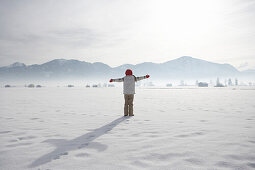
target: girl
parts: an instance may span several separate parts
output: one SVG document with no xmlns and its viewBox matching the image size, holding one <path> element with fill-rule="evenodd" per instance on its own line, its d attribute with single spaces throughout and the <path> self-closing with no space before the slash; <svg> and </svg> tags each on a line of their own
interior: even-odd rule
<svg viewBox="0 0 255 170">
<path fill-rule="evenodd" d="M 125 77 L 116 79 L 110 79 L 110 82 L 123 82 L 123 92 L 125 101 L 124 110 L 124 116 L 134 116 L 133 111 L 133 102 L 135 91 L 135 82 L 138 81 L 151 77 L 148 75 L 139 77 L 135 77 L 133 74 L 131 69 L 127 69 L 125 73 L 126 75 Z"/>
</svg>

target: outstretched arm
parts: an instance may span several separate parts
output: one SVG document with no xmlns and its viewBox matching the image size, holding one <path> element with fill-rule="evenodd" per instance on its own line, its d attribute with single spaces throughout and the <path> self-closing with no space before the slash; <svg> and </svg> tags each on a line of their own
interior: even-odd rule
<svg viewBox="0 0 255 170">
<path fill-rule="evenodd" d="M 151 77 L 149 75 L 145 75 L 147 76 L 136 77 L 136 81 L 138 81 Z"/>
<path fill-rule="evenodd" d="M 124 78 L 119 78 L 117 79 L 110 79 L 109 83 L 110 82 L 123 82 L 124 80 Z"/>
</svg>

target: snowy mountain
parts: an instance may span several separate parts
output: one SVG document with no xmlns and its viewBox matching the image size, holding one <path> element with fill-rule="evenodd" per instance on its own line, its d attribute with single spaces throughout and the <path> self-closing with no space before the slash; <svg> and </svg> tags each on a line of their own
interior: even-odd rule
<svg viewBox="0 0 255 170">
<path fill-rule="evenodd" d="M 123 65 L 114 69 L 117 71 L 118 69 L 120 73 L 124 72 L 126 68 L 130 68 L 134 70 L 135 73 L 142 74 L 150 74 L 154 77 L 158 79 L 194 79 L 199 78 L 216 77 L 237 76 L 241 74 L 236 68 L 228 64 L 219 64 L 210 62 L 203 60 L 198 59 L 187 56 L 185 56 L 163 63 L 158 64 L 149 62 L 139 64 L 127 67 L 126 65 Z"/>
<path fill-rule="evenodd" d="M 221 64 L 210 62 L 204 60 L 193 58 L 188 56 L 184 56 L 164 63 L 156 63 L 148 62 L 137 64 L 138 65 L 125 64 L 118 67 L 111 68 L 111 67 L 103 63 L 98 62 L 92 63 L 82 61 L 74 60 L 56 59 L 45 63 L 40 65 L 36 64 L 27 66 L 25 64 L 17 62 L 9 66 L 5 67 L 0 67 L 0 80 L 62 80 L 71 79 L 103 80 L 107 80 L 112 77 L 119 77 L 124 76 L 124 71 L 128 68 L 132 69 L 135 75 L 141 75 L 150 74 L 152 78 L 157 79 L 163 80 L 172 79 L 192 79 L 205 78 L 226 77 L 230 77 L 232 76 L 237 77 L 248 76 L 250 77 L 255 75 L 254 71 L 241 72 L 231 65 L 227 64 Z"/>
<path fill-rule="evenodd" d="M 249 69 L 244 71 L 242 72 L 244 73 L 255 73 L 255 69 Z"/>
<path fill-rule="evenodd" d="M 26 65 L 24 63 L 16 62 L 12 64 L 6 67 L 14 68 L 12 67 L 25 67 Z"/>
<path fill-rule="evenodd" d="M 42 80 L 40 79 L 51 80 L 76 79 L 84 78 L 89 78 L 93 79 L 95 77 L 101 77 L 106 76 L 106 75 L 111 69 L 108 65 L 101 63 L 90 63 L 82 61 L 74 60 L 56 59 L 40 65 L 34 64 L 36 65 L 25 66 L 25 65 L 21 67 L 20 65 L 15 66 L 14 64 L 10 67 L 1 67 L 0 70 L 0 79 L 3 80 L 7 79 L 10 80 L 14 79 L 19 80 L 24 80 L 22 79 L 28 80 L 33 79 L 38 80 L 36 79 Z"/>
</svg>

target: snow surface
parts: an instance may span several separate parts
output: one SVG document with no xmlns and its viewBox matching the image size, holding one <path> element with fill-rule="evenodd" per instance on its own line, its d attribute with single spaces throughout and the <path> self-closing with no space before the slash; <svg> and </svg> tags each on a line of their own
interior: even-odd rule
<svg viewBox="0 0 255 170">
<path fill-rule="evenodd" d="M 0 89 L 0 169 L 4 170 L 39 169 L 47 169 L 58 170 L 69 169 L 82 170 L 87 169 L 91 170 L 116 169 L 210 169 L 255 169 L 255 90 L 247 88 L 221 88 L 169 89 L 136 89 L 134 117 L 122 117 L 124 100 L 121 88 L 52 88 L 48 87 L 39 89 L 19 88 Z"/>
</svg>

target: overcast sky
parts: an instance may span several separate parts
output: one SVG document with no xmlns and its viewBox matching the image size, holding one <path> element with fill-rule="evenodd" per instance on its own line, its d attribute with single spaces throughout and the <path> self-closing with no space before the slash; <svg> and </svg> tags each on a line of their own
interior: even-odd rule
<svg viewBox="0 0 255 170">
<path fill-rule="evenodd" d="M 126 63 L 135 64 L 143 62 L 154 62 L 159 63 L 167 61 L 183 56 L 189 56 L 219 63 L 229 63 L 242 70 L 251 68 L 255 70 L 255 0 L 0 0 L 0 66 L 7 65 L 17 61 L 30 65 L 36 63 L 40 64 L 57 58 L 72 59 L 76 59 L 89 62 L 103 62 L 111 66 L 117 66 Z"/>
</svg>

